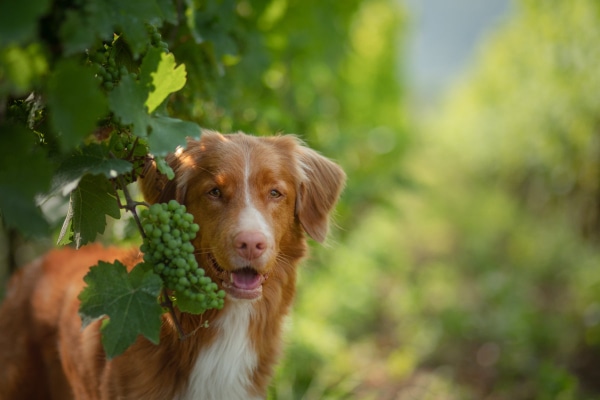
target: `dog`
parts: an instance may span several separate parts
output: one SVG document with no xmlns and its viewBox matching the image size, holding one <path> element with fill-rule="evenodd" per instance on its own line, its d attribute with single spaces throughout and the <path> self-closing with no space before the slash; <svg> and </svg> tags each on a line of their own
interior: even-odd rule
<svg viewBox="0 0 600 400">
<path fill-rule="evenodd" d="M 142 259 L 139 250 L 89 245 L 77 250 L 65 248 L 52 251 L 12 275 L 0 313 L 0 399 L 60 399 L 203 400 L 264 399 L 282 347 L 282 328 L 295 294 L 297 266 L 307 253 L 306 234 L 319 243 L 327 238 L 330 215 L 344 187 L 346 176 L 338 165 L 305 146 L 294 136 L 255 137 L 241 133 L 223 135 L 208 131 L 198 140 L 188 139 L 187 145 L 166 157 L 176 177 L 170 181 L 150 162 L 140 183 L 141 191 L 148 204 L 175 199 L 185 205 L 201 228 L 193 242 L 198 263 L 227 295 L 222 310 L 209 310 L 200 316 L 174 311 L 188 337 L 181 341 L 170 314 L 162 315 L 160 342 L 157 346 L 141 336 L 121 355 L 109 360 L 104 356 L 99 329 L 102 321 L 98 320 L 83 329 L 78 312 L 78 295 L 84 286 L 83 275 L 100 260 L 111 262 L 118 259 L 130 268 Z"/>
</svg>

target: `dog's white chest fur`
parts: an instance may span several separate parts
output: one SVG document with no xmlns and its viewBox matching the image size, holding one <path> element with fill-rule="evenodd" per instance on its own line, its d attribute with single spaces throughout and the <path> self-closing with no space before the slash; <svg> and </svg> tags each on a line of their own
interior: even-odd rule
<svg viewBox="0 0 600 400">
<path fill-rule="evenodd" d="M 230 301 L 229 308 L 222 318 L 213 322 L 219 331 L 215 340 L 210 346 L 201 351 L 191 373 L 187 390 L 179 396 L 179 400 L 201 399 L 206 400 L 221 400 L 252 399 L 248 392 L 251 385 L 251 378 L 257 363 L 257 355 L 248 336 L 248 329 L 253 307 L 250 302 L 233 299 L 226 299 Z"/>
</svg>

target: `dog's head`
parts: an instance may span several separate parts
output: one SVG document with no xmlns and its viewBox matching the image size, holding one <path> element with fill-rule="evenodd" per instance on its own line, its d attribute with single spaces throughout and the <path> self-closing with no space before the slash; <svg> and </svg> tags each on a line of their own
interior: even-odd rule
<svg viewBox="0 0 600 400">
<path fill-rule="evenodd" d="M 165 202 L 173 198 L 185 205 L 200 226 L 200 231 L 193 243 L 196 249 L 198 262 L 218 285 L 234 298 L 255 299 L 260 297 L 269 276 L 277 273 L 277 268 L 290 268 L 306 253 L 305 232 L 317 241 L 324 242 L 328 231 L 329 214 L 336 202 L 345 182 L 345 175 L 340 167 L 302 144 L 295 136 L 257 137 L 240 134 L 223 135 L 205 130 L 200 140 L 188 140 L 186 149 L 180 149 L 166 158 L 175 173 L 175 179 L 169 180 L 150 165 L 140 186 L 147 202 Z"/>
</svg>

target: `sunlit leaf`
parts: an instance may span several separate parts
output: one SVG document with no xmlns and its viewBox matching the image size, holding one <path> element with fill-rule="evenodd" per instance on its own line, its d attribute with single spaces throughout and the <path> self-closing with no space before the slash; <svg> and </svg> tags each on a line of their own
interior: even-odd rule
<svg viewBox="0 0 600 400">
<path fill-rule="evenodd" d="M 186 74 L 185 65 L 182 64 L 177 67 L 173 54 L 164 52 L 159 49 L 154 48 L 148 52 L 143 61 L 141 68 L 141 83 L 147 88 L 149 93 L 147 98 L 145 104 L 149 113 L 153 113 L 156 109 L 167 97 L 170 94 L 181 89 L 185 85 L 186 79 Z"/>
</svg>

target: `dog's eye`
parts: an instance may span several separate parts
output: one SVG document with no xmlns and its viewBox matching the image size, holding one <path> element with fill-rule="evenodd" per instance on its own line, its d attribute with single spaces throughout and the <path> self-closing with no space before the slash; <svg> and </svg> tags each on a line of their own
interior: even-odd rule
<svg viewBox="0 0 600 400">
<path fill-rule="evenodd" d="M 216 198 L 220 198 L 222 195 L 221 190 L 217 188 L 212 188 L 208 193 L 209 196 Z"/>
<path fill-rule="evenodd" d="M 282 194 L 278 191 L 274 189 L 273 189 L 269 192 L 269 196 L 272 198 L 278 198 L 282 196 Z"/>
</svg>

